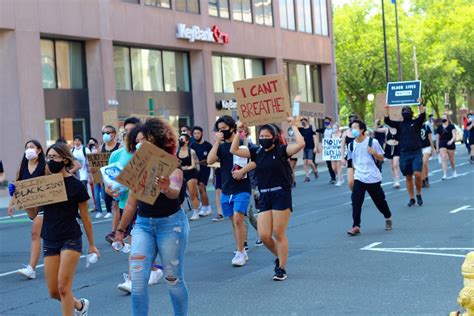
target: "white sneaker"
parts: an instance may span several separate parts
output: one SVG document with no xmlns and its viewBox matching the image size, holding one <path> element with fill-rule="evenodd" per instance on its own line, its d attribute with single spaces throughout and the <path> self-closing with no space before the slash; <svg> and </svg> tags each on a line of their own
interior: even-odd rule
<svg viewBox="0 0 474 316">
<path fill-rule="evenodd" d="M 21 275 L 29 279 L 35 279 L 36 275 L 35 269 L 34 271 L 30 265 L 28 265 L 24 268 L 17 270 L 17 274 Z"/>
<path fill-rule="evenodd" d="M 339 187 L 343 185 L 343 182 L 342 181 L 338 181 L 335 185 L 335 186 Z"/>
<path fill-rule="evenodd" d="M 205 207 L 201 207 L 200 211 L 199 211 L 198 215 L 203 217 L 206 216 L 206 212 L 207 212 Z"/>
<path fill-rule="evenodd" d="M 399 181 L 395 181 L 393 185 L 393 188 L 400 188 L 400 182 Z"/>
<path fill-rule="evenodd" d="M 199 212 L 200 211 L 195 210 L 194 209 L 193 214 L 190 218 L 191 221 L 195 221 L 200 219 Z"/>
<path fill-rule="evenodd" d="M 97 219 L 102 218 L 102 213 L 100 213 L 98 212 L 95 217 Z"/>
<path fill-rule="evenodd" d="M 440 179 L 443 180 L 447 180 L 447 175 L 442 175 L 444 176 Z"/>
<path fill-rule="evenodd" d="M 124 273 L 123 275 L 125 282 L 118 285 L 117 288 L 122 291 L 126 292 L 130 294 L 132 290 L 132 283 L 130 279 L 128 279 L 128 274 Z"/>
<path fill-rule="evenodd" d="M 453 178 L 457 178 L 458 176 L 457 172 L 455 170 L 452 175 Z"/>
<path fill-rule="evenodd" d="M 82 304 L 82 309 L 80 310 L 76 310 L 75 308 L 75 315 L 78 316 L 87 316 L 88 314 L 89 302 L 88 300 L 83 298 L 84 299 L 80 299 L 80 301 Z"/>
<path fill-rule="evenodd" d="M 148 285 L 152 285 L 157 284 L 159 280 L 163 277 L 163 273 L 161 269 L 157 269 L 156 271 L 151 270 L 150 277 L 148 283 Z"/>
<path fill-rule="evenodd" d="M 232 260 L 232 265 L 237 267 L 238 266 L 244 266 L 246 263 L 246 254 L 241 252 L 236 251 L 234 258 Z M 248 259 L 248 256 L 247 257 Z"/>
<path fill-rule="evenodd" d="M 109 212 L 103 217 L 106 219 L 112 218 L 112 213 L 109 213 Z"/>
</svg>

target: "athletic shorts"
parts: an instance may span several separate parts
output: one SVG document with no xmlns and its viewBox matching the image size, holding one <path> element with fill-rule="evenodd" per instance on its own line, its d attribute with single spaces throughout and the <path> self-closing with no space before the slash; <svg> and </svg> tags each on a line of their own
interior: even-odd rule
<svg viewBox="0 0 474 316">
<path fill-rule="evenodd" d="M 290 161 L 294 161 L 297 162 L 298 158 L 296 157 L 290 157 L 289 159 Z"/>
<path fill-rule="evenodd" d="M 400 160 L 400 169 L 403 175 L 405 176 L 409 176 L 414 174 L 414 172 L 421 172 L 422 170 L 422 154 L 421 150 L 417 150 L 419 151 L 409 152 L 405 152 L 401 153 Z"/>
<path fill-rule="evenodd" d="M 219 168 L 215 169 L 214 177 L 214 181 L 215 189 L 218 190 L 218 189 L 221 190 L 222 188 L 222 184 L 221 173 Z"/>
<path fill-rule="evenodd" d="M 446 144 L 448 143 L 444 141 L 440 141 L 439 148 L 446 148 L 448 150 L 455 150 L 456 147 L 454 143 L 453 143 L 450 145 Z"/>
<path fill-rule="evenodd" d="M 314 148 L 307 148 L 309 149 L 304 149 L 303 154 L 303 159 L 306 160 L 313 160 L 315 156 L 314 153 Z"/>
<path fill-rule="evenodd" d="M 61 251 L 66 250 L 71 250 L 79 252 L 77 253 L 82 253 L 82 235 L 74 238 L 66 240 L 54 241 L 43 239 L 43 255 L 44 257 L 60 255 Z"/>
<path fill-rule="evenodd" d="M 423 155 L 428 154 L 430 154 L 431 156 L 432 150 L 431 146 L 428 147 L 426 147 L 422 148 L 422 153 Z"/>
<path fill-rule="evenodd" d="M 385 148 L 385 150 L 384 157 L 388 159 L 393 159 L 393 157 L 400 157 L 400 150 L 399 145 L 393 146 L 387 144 Z"/>
<path fill-rule="evenodd" d="M 210 175 L 210 168 L 201 166 L 200 170 L 199 171 L 197 176 L 198 182 L 198 183 L 202 183 L 206 186 L 207 186 Z"/>
<path fill-rule="evenodd" d="M 353 165 L 353 160 L 352 159 L 348 159 L 347 162 L 347 168 L 354 168 Z"/>
<path fill-rule="evenodd" d="M 289 209 L 292 211 L 292 198 L 291 189 L 280 189 L 280 190 L 269 192 L 260 192 L 259 207 L 259 213 L 271 210 L 278 211 L 283 211 Z"/>
<path fill-rule="evenodd" d="M 198 173 L 196 169 L 193 169 L 189 170 L 184 170 L 183 172 L 183 176 L 186 182 L 187 182 L 193 179 L 198 179 Z"/>
<path fill-rule="evenodd" d="M 235 212 L 247 215 L 247 210 L 249 205 L 251 193 L 247 192 L 240 192 L 240 193 L 229 195 L 222 193 L 221 196 L 221 205 L 224 218 L 225 217 L 229 217 L 233 216 Z"/>
</svg>

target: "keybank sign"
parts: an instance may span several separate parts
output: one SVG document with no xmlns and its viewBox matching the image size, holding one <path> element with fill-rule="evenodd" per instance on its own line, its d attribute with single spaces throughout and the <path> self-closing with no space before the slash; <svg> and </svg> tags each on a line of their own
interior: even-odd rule
<svg viewBox="0 0 474 316">
<path fill-rule="evenodd" d="M 176 37 L 180 39 L 185 39 L 190 42 L 201 41 L 214 43 L 227 44 L 229 40 L 228 34 L 221 32 L 217 25 L 212 26 L 212 28 L 209 27 L 203 30 L 199 26 L 195 26 L 187 27 L 186 24 L 181 23 L 177 25 L 177 30 Z"/>
</svg>

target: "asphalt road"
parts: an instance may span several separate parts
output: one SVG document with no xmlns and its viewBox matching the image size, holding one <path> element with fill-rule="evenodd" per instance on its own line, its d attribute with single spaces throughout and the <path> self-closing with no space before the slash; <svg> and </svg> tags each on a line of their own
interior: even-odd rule
<svg viewBox="0 0 474 316">
<path fill-rule="evenodd" d="M 393 189 L 387 163 L 384 167 L 384 187 L 393 215 L 393 231 L 384 232 L 384 219 L 369 199 L 365 202 L 362 215 L 362 235 L 350 238 L 345 232 L 352 224 L 349 190 L 346 186 L 339 188 L 328 184 L 328 172 L 321 172 L 320 179 L 303 184 L 301 175 L 294 193 L 294 211 L 289 226 L 290 256 L 287 269 L 288 279 L 283 282 L 272 282 L 273 256 L 263 247 L 254 247 L 255 231 L 249 230 L 250 251 L 248 264 L 241 268 L 233 268 L 230 263 L 234 249 L 229 221 L 213 223 L 210 217 L 191 223 L 191 231 L 185 259 L 185 268 L 190 297 L 189 315 L 425 315 L 445 315 L 459 308 L 455 302 L 463 281 L 460 271 L 464 256 L 470 249 L 474 251 L 474 166 L 468 164 L 465 149 L 458 145 L 457 162 L 459 177 L 441 182 L 441 167 L 435 159 L 430 162 L 432 186 L 423 192 L 425 203 L 423 207 L 407 208 L 408 196 L 402 181 L 402 189 Z M 0 217 L 0 315 L 60 315 L 59 303 L 49 298 L 42 267 L 38 267 L 37 279 L 25 280 L 13 272 L 29 261 L 30 223 L 24 215 L 10 219 L 6 217 L 6 210 L 1 209 Z M 131 298 L 115 288 L 122 280 L 122 273 L 127 271 L 127 255 L 114 252 L 104 239 L 111 226 L 110 220 L 94 220 L 94 233 L 102 256 L 97 264 L 86 269 L 84 258 L 80 262 L 74 284 L 74 295 L 90 299 L 89 315 L 131 315 Z M 150 315 L 170 315 L 172 310 L 165 282 L 150 287 Z"/>
</svg>

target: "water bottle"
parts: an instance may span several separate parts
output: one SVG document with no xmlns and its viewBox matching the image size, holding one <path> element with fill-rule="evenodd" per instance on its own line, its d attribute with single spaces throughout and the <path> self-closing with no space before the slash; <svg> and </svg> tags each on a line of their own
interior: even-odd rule
<svg viewBox="0 0 474 316">
<path fill-rule="evenodd" d="M 90 265 L 91 264 L 95 264 L 98 260 L 98 255 L 95 253 L 90 253 L 92 254 L 88 254 L 87 257 L 86 263 L 86 267 L 87 269 Z"/>
<path fill-rule="evenodd" d="M 128 243 L 124 243 L 123 245 L 123 249 L 122 247 L 121 251 L 126 254 L 130 253 L 131 249 L 131 245 Z"/>
<path fill-rule="evenodd" d="M 125 246 L 120 242 L 116 241 L 117 242 L 113 242 L 112 245 L 113 249 L 115 249 L 117 251 L 123 250 L 121 249 Z"/>
</svg>

